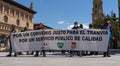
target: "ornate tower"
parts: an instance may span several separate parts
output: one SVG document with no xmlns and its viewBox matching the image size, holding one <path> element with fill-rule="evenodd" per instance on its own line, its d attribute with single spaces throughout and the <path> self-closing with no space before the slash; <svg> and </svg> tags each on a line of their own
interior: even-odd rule
<svg viewBox="0 0 120 66">
<path fill-rule="evenodd" d="M 103 4 L 102 0 L 93 0 L 93 6 L 92 13 L 93 11 L 92 16 L 92 23 L 93 25 L 96 21 L 97 23 L 97 20 L 101 20 L 104 19 L 103 8 L 102 6 Z"/>
<path fill-rule="evenodd" d="M 32 2 L 30 5 L 30 9 L 33 10 L 34 10 L 34 6 Z"/>
</svg>

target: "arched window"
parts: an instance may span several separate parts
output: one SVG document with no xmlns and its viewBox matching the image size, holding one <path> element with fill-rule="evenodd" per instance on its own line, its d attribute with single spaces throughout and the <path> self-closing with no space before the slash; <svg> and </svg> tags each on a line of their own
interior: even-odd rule
<svg viewBox="0 0 120 66">
<path fill-rule="evenodd" d="M 97 4 L 95 4 L 95 8 L 97 8 Z"/>
<path fill-rule="evenodd" d="M 4 18 L 4 22 L 8 22 L 8 18 L 5 14 Z"/>
<path fill-rule="evenodd" d="M 32 16 L 29 16 L 29 19 L 31 23 L 32 21 Z"/>
<path fill-rule="evenodd" d="M 14 15 L 14 9 L 12 8 L 10 8 L 10 13 L 13 17 Z"/>
<path fill-rule="evenodd" d="M 5 5 L 7 6 L 4 6 L 4 12 L 7 14 L 9 14 L 9 6 Z"/>
<path fill-rule="evenodd" d="M 19 12 L 20 11 L 16 10 L 16 16 L 19 17 Z"/>
<path fill-rule="evenodd" d="M 25 13 L 21 12 L 21 18 L 24 19 L 24 14 Z"/>
<path fill-rule="evenodd" d="M 27 21 L 26 26 L 29 27 L 29 23 Z"/>
<path fill-rule="evenodd" d="M 17 26 L 18 25 L 20 25 L 20 22 L 18 18 L 16 21 Z"/>
</svg>

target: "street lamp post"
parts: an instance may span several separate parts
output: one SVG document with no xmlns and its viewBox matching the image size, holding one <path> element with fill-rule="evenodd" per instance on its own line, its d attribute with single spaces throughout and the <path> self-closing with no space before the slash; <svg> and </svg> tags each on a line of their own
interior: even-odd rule
<svg viewBox="0 0 120 66">
<path fill-rule="evenodd" d="M 120 37 L 120 0 L 118 0 L 118 8 L 119 12 L 118 10 L 119 14 L 119 39 Z"/>
</svg>

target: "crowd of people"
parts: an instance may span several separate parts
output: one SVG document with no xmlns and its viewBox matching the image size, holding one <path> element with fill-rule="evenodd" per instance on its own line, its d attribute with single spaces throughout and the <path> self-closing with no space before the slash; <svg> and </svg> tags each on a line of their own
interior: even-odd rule
<svg viewBox="0 0 120 66">
<path fill-rule="evenodd" d="M 109 20 L 105 20 L 103 26 L 102 24 L 101 29 L 107 29 L 109 34 L 109 40 L 108 45 L 107 52 L 103 52 L 103 57 L 110 57 L 109 48 L 110 48 L 110 44 L 112 40 L 113 38 L 114 40 L 112 29 L 112 27 Z M 71 50 L 67 52 L 71 55 L 69 56 L 72 57 L 75 55 L 80 56 L 80 57 L 86 55 L 95 55 L 99 54 L 99 52 L 93 51 L 88 51 L 90 52 L 86 51 L 81 51 L 75 50 Z M 29 55 L 30 54 L 31 56 L 31 54 L 35 56 L 33 57 L 38 57 L 39 55 L 43 55 L 43 57 L 46 57 L 46 50 L 42 49 L 44 50 L 39 51 L 41 50 L 37 50 L 33 52 L 34 51 L 30 52 L 28 50 L 26 54 Z M 79 26 L 78 22 L 74 22 L 74 25 L 72 29 L 83 29 L 83 25 L 81 23 Z M 9 55 L 8 53 L 7 57 L 11 57 L 12 55 L 12 44 L 10 38 L 10 36 L 8 36 L 10 46 Z M 10 34 L 13 33 L 18 32 L 16 30 L 16 26 L 14 25 L 12 25 L 11 28 Z M 38 29 L 37 27 L 37 30 L 40 30 L 45 29 L 45 28 L 41 22 Z M 14 52 L 14 56 L 17 57 L 17 55 L 22 55 L 22 52 Z M 24 32 L 29 30 L 25 27 L 22 31 L 21 29 L 21 32 Z M 93 24 L 89 24 L 89 29 L 94 29 L 92 25 Z M 61 50 L 61 53 L 64 54 L 65 54 L 66 50 Z"/>
</svg>

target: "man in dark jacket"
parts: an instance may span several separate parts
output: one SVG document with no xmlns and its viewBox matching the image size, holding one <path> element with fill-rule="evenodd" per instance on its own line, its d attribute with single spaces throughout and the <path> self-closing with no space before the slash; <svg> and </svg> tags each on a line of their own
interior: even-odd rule
<svg viewBox="0 0 120 66">
<path fill-rule="evenodd" d="M 70 50 L 70 57 L 74 56 L 75 52 L 77 52 L 77 55 L 80 56 L 80 51 L 78 51 Z M 79 29 L 78 22 L 74 22 L 74 27 L 71 29 Z"/>
</svg>

